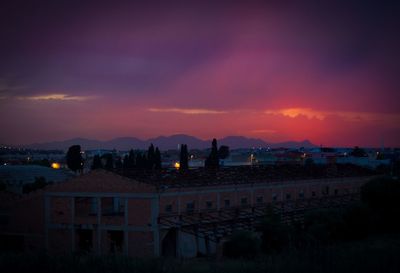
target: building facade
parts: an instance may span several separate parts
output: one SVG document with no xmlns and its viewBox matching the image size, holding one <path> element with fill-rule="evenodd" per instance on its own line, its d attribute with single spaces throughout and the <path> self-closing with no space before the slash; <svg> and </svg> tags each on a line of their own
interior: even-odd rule
<svg viewBox="0 0 400 273">
<path fill-rule="evenodd" d="M 262 215 L 262 209 L 268 205 L 273 204 L 287 210 L 287 203 L 293 212 L 294 204 L 311 204 L 309 200 L 319 200 L 353 195 L 358 193 L 361 186 L 372 177 L 360 177 L 290 180 L 275 182 L 265 182 L 215 185 L 175 187 L 162 186 L 141 182 L 102 170 L 97 170 L 62 183 L 49 186 L 44 190 L 18 200 L 9 207 L 9 218 L 1 228 L 3 240 L 14 240 L 19 242 L 25 250 L 45 249 L 50 253 L 87 252 L 98 254 L 116 253 L 132 256 L 167 256 L 190 257 L 215 253 L 226 237 L 236 229 L 253 229 L 255 215 Z"/>
</svg>

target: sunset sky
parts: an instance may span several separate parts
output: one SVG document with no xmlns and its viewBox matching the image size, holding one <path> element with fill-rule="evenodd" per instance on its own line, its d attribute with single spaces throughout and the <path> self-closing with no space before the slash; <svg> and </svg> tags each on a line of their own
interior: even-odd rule
<svg viewBox="0 0 400 273">
<path fill-rule="evenodd" d="M 81 137 L 103 140 L 126 136 L 145 138 L 183 133 L 205 139 L 235 135 L 259 138 L 271 142 L 309 139 L 313 144 L 331 146 L 380 146 L 383 140 L 386 146 L 400 146 L 400 37 L 399 4 L 384 4 L 379 1 L 296 1 L 292 4 L 276 4 L 272 2 L 236 1 L 183 1 L 179 3 L 166 1 L 144 5 L 134 1 L 126 2 L 111 1 L 107 4 L 98 1 L 35 1 L 11 1 L 0 8 L 0 144 L 24 144 Z"/>
</svg>

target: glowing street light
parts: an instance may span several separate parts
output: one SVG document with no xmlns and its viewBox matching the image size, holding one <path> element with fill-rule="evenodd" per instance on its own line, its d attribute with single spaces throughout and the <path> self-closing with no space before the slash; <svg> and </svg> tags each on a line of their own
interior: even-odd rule
<svg viewBox="0 0 400 273">
<path fill-rule="evenodd" d="M 60 169 L 61 166 L 60 163 L 54 162 L 51 164 L 51 168 L 56 169 Z"/>
</svg>

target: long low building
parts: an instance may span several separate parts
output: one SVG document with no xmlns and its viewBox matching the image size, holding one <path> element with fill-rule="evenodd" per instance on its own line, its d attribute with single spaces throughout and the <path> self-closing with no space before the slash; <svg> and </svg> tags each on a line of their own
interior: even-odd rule
<svg viewBox="0 0 400 273">
<path fill-rule="evenodd" d="M 4 246 L 10 246 L 28 251 L 34 251 L 45 249 L 50 253 L 61 253 L 82 251 L 98 254 L 119 253 L 131 256 L 168 256 L 191 257 L 201 254 L 206 255 L 215 253 L 223 241 L 236 229 L 248 229 L 255 228 L 253 224 L 255 217 L 262 217 L 262 208 L 271 204 L 279 205 L 284 210 L 293 210 L 296 206 L 315 205 L 315 200 L 336 200 L 340 197 L 358 195 L 361 185 L 371 179 L 372 174 L 347 177 L 288 179 L 278 181 L 258 178 L 257 182 L 237 182 L 179 184 L 141 181 L 103 170 L 96 170 L 62 183 L 51 185 L 40 191 L 18 198 L 11 198 L 8 204 L 1 206 L 0 237 Z"/>
</svg>

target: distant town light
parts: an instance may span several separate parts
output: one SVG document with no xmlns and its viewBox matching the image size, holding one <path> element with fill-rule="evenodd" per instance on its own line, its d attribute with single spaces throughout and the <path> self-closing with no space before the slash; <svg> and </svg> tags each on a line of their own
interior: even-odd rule
<svg viewBox="0 0 400 273">
<path fill-rule="evenodd" d="M 175 168 L 178 169 L 180 168 L 180 163 L 179 162 L 175 162 L 174 165 Z"/>
<path fill-rule="evenodd" d="M 55 162 L 54 161 L 51 165 L 51 168 L 56 169 L 60 169 L 61 165 L 59 163 Z"/>
</svg>

